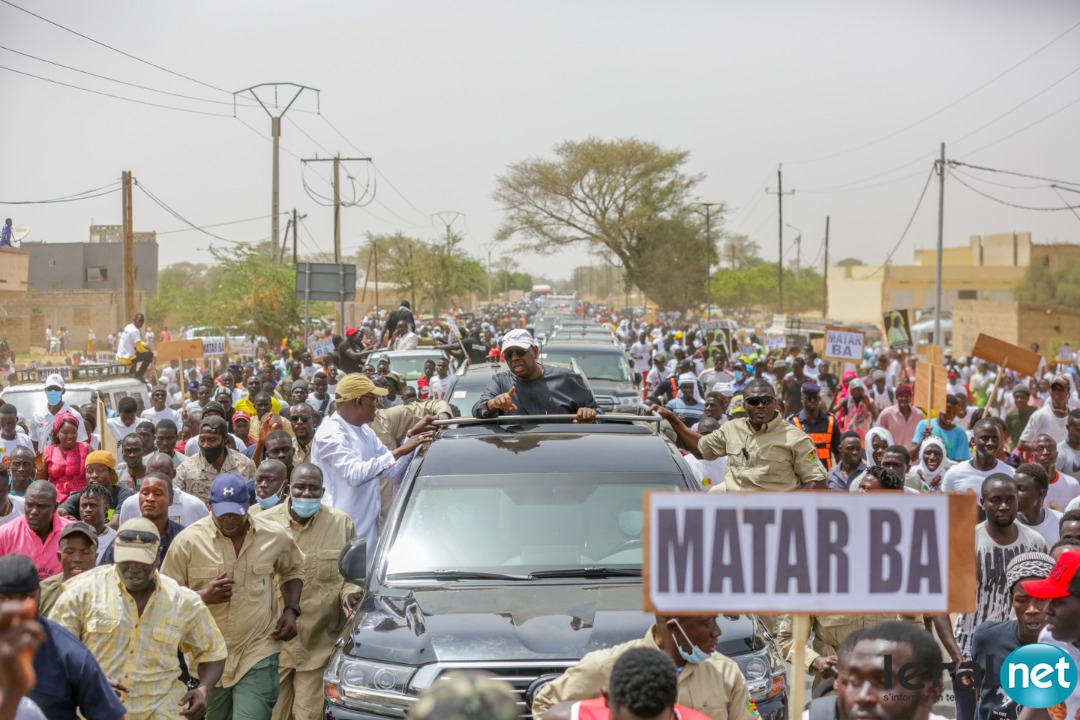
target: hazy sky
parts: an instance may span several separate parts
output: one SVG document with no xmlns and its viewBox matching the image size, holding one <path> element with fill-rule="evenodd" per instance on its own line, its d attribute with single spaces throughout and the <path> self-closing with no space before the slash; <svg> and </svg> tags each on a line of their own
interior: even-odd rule
<svg viewBox="0 0 1080 720">
<path fill-rule="evenodd" d="M 762 192 L 776 187 L 776 163 L 784 163 L 785 222 L 803 230 L 802 262 L 819 258 L 826 214 L 832 217 L 831 255 L 882 263 L 910 218 L 942 140 L 950 159 L 1080 183 L 1080 26 L 995 80 L 1080 22 L 1080 5 L 1070 0 L 675 2 L 491 2 L 243 1 L 187 2 L 14 0 L 51 20 L 222 91 L 154 69 L 0 3 L 0 66 L 139 100 L 225 115 L 215 117 L 139 105 L 0 70 L 1 202 L 53 198 L 107 185 L 128 168 L 153 193 L 194 224 L 208 225 L 270 214 L 271 146 L 236 119 L 228 92 L 259 83 L 290 81 L 321 89 L 321 118 L 313 94 L 304 94 L 283 122 L 282 147 L 302 157 L 360 154 L 333 131 L 327 119 L 374 161 L 381 172 L 373 205 L 343 210 L 343 246 L 350 253 L 369 230 L 435 237 L 444 231 L 428 217 L 439 210 L 459 210 L 468 248 L 479 255 L 501 219 L 490 195 L 495 177 L 510 163 L 547 152 L 561 139 L 636 137 L 691 151 L 688 171 L 706 173 L 700 198 L 730 203 L 727 228 L 760 241 L 765 258 L 777 257 L 776 198 Z M 971 234 L 1030 230 L 1036 242 L 1073 242 L 1080 238 L 1080 218 L 1072 213 L 1014 209 L 979 196 L 950 177 L 946 185 L 945 244 L 963 244 Z M 57 242 L 85 241 L 90 223 L 120 223 L 120 195 L 113 194 L 76 203 L 13 206 L 0 203 L 0 213 L 33 228 L 29 239 Z M 281 153 L 281 208 L 309 213 L 300 249 L 332 250 L 332 211 L 306 196 L 297 158 Z M 961 179 L 1004 201 L 1043 208 L 1066 204 L 1044 182 L 965 169 Z M 934 245 L 937 223 L 936 179 L 895 259 L 910 264 L 914 248 Z M 159 235 L 162 266 L 183 260 L 206 261 L 212 238 L 193 231 Z M 524 270 L 561 278 L 589 258 L 585 248 L 553 257 L 519 257 Z M 176 230 L 185 226 L 135 191 L 135 229 Z M 140 85 L 222 103 L 190 100 L 120 85 L 14 54 L 13 50 Z M 211 229 L 231 241 L 258 241 L 270 235 L 270 220 Z M 270 120 L 259 107 L 240 107 L 238 118 L 268 136 Z M 329 185 L 309 169 L 308 184 L 328 196 Z M 350 164 L 360 188 L 369 180 L 364 165 Z M 1062 193 L 1079 206 L 1080 194 Z"/>
</svg>

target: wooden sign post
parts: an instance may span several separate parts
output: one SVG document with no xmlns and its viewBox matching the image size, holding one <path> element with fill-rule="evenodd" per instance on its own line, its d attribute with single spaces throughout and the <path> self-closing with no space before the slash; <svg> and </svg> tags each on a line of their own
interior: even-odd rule
<svg viewBox="0 0 1080 720">
<path fill-rule="evenodd" d="M 916 376 L 914 392 L 914 406 L 921 408 L 925 408 L 928 421 L 931 416 L 931 410 L 945 410 L 947 391 L 947 370 L 942 366 L 929 363 L 917 362 L 916 367 Z"/>
<path fill-rule="evenodd" d="M 1033 377 L 1037 372 L 1042 359 L 1040 355 L 1031 351 L 984 334 L 980 334 L 971 353 L 973 357 L 979 358 L 999 366 L 1002 371 L 1006 369 L 1014 370 L 1025 376 Z M 995 380 L 988 397 L 988 402 L 992 402 L 1002 375 L 1000 370 L 996 375 Z"/>
<path fill-rule="evenodd" d="M 645 498 L 643 585 L 645 611 L 669 617 L 718 613 L 793 613 L 795 650 L 788 708 L 791 719 L 800 718 L 804 709 L 805 649 L 812 615 L 945 613 L 974 611 L 976 602 L 975 552 L 976 498 L 972 495 L 913 495 L 889 491 L 870 493 L 740 493 L 736 494 L 651 492 Z"/>
</svg>

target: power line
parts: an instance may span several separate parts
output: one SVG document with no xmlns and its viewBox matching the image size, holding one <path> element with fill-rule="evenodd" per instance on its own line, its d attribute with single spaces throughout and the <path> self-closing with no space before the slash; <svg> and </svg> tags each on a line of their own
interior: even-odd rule
<svg viewBox="0 0 1080 720">
<path fill-rule="evenodd" d="M 113 183 L 97 188 L 73 194 L 50 199 L 25 201 L 0 201 L 0 205 L 20 205 L 43 204 L 50 204 L 72 202 L 99 197 L 119 191 L 120 187 L 112 187 L 120 185 L 120 181 L 114 181 Z M 106 188 L 113 188 L 107 191 Z"/>
<path fill-rule="evenodd" d="M 212 233 L 188 220 L 151 192 L 145 185 L 140 182 L 136 181 L 135 185 L 149 198 L 156 204 L 177 219 L 187 225 L 192 229 L 200 232 L 213 238 L 236 245 L 247 245 L 248 243 L 232 240 Z"/>
<path fill-rule="evenodd" d="M 320 116 L 329 127 L 350 146 L 356 151 L 365 156 L 369 154 L 365 152 L 353 143 L 334 125 L 330 121 L 325 114 L 320 114 Z"/>
<path fill-rule="evenodd" d="M 1068 202 L 1065 198 L 1059 191 L 1058 186 L 1052 184 L 1050 187 L 1053 192 L 1068 206 Z M 1069 207 L 1072 213 L 1080 222 L 1080 215 L 1075 208 Z M 1080 192 L 1080 191 L 1073 191 L 1076 192 Z"/>
<path fill-rule="evenodd" d="M 320 143 L 306 131 L 294 120 L 290 117 L 285 118 L 307 138 L 329 156 L 333 156 L 335 154 Z"/>
<path fill-rule="evenodd" d="M 1080 97 L 1038 119 L 1027 125 L 1022 127 L 1015 131 L 972 151 L 970 151 L 958 157 L 969 157 L 1006 140 L 1035 126 L 1073 106 L 1080 103 Z"/>
<path fill-rule="evenodd" d="M 926 182 L 920 194 L 918 201 L 906 226 L 900 237 L 887 256 L 884 262 L 872 273 L 864 278 L 867 279 L 871 278 L 883 269 L 889 263 L 908 233 L 911 227 L 925 197 L 927 190 L 934 175 L 934 168 L 928 173 Z M 942 172 L 945 172 L 943 167 Z"/>
<path fill-rule="evenodd" d="M 1080 183 L 1049 178 L 1012 171 L 975 165 L 954 160 L 948 162 L 950 167 L 967 167 L 975 170 L 1012 175 L 1025 178 L 1064 185 L 1072 185 L 1080 188 Z M 1043 186 L 1032 186 L 1035 187 L 1045 187 Z"/>
<path fill-rule="evenodd" d="M 180 98 L 221 105 L 233 105 L 229 102 L 216 100 L 172 92 L 121 80 L 74 67 L 39 57 L 1 45 L 0 49 L 58 67 L 97 78 L 135 88 Z"/>
<path fill-rule="evenodd" d="M 950 176 L 969 189 L 978 194 L 997 203 L 1013 208 L 1034 211 L 1045 211 L 1049 212 L 1069 210 L 1080 208 L 1080 205 L 1076 206 L 1067 205 L 1060 207 L 1027 206 L 1003 200 L 987 193 L 969 184 L 960 176 L 956 173 L 950 171 Z"/>
<path fill-rule="evenodd" d="M 231 95 L 227 90 L 169 69 L 114 47 L 71 29 L 13 3 L 9 0 L 0 0 L 3 3 L 67 32 L 71 33 L 86 40 L 136 61 L 181 78 L 208 88 Z"/>
<path fill-rule="evenodd" d="M 244 223 L 264 220 L 269 218 L 271 216 L 268 215 L 259 217 L 236 220 L 202 226 L 203 229 L 212 228 Z M 180 229 L 161 231 L 157 231 L 157 235 L 163 235 L 187 232 L 191 232 L 191 228 L 184 228 Z"/>
<path fill-rule="evenodd" d="M 1000 73 L 959 98 L 928 115 L 898 130 L 872 141 L 847 150 L 813 158 L 791 162 L 788 164 L 803 164 L 821 161 L 846 155 L 878 144 L 905 132 L 942 113 L 971 97 L 1035 57 L 1075 30 L 1080 26 L 1080 22 L 1078 22 L 1029 55 Z"/>
<path fill-rule="evenodd" d="M 87 88 L 44 77 L 4 66 L 0 66 L 1 69 L 47 82 L 90 93 L 139 104 L 160 108 L 196 114 L 218 117 L 232 117 L 231 115 L 200 110 L 178 107 L 145 101 Z M 7 2 L 7 0 L 0 0 L 0 2 Z"/>
</svg>

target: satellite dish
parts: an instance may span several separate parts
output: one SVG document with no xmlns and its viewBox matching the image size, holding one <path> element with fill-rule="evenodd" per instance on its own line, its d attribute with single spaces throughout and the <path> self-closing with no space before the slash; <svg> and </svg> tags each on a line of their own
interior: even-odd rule
<svg viewBox="0 0 1080 720">
<path fill-rule="evenodd" d="M 19 242 L 29 234 L 30 230 L 30 226 L 21 226 L 13 228 L 12 234 L 12 238 L 14 242 Z"/>
</svg>

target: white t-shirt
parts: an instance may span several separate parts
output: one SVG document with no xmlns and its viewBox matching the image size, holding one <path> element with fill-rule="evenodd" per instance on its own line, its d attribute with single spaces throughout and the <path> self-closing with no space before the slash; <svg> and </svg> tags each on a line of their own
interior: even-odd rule
<svg viewBox="0 0 1080 720">
<path fill-rule="evenodd" d="M 142 341 L 141 331 L 132 323 L 126 326 L 120 335 L 116 352 L 118 358 L 126 358 L 133 357 L 137 352 L 136 343 Z"/>
<path fill-rule="evenodd" d="M 163 419 L 168 419 L 174 422 L 174 423 L 179 430 L 183 427 L 183 423 L 181 415 L 179 411 L 166 407 L 159 412 L 152 407 L 144 411 L 141 415 L 142 419 L 152 421 L 156 428 L 159 421 Z"/>
<path fill-rule="evenodd" d="M 1033 525 L 1022 522 L 1018 516 L 1016 522 L 1036 531 L 1043 537 L 1049 548 L 1060 540 L 1060 533 L 1059 524 L 1063 513 L 1052 509 L 1044 508 L 1044 521 L 1037 525 Z"/>
<path fill-rule="evenodd" d="M 1002 473 L 1012 477 L 1015 469 L 999 460 L 990 471 L 981 471 L 972 466 L 971 461 L 960 462 L 947 470 L 943 478 L 942 491 L 948 493 L 956 493 L 971 492 L 981 498 L 982 485 L 986 478 L 995 473 Z"/>
<path fill-rule="evenodd" d="M 14 496 L 9 493 L 8 497 L 11 501 L 12 507 L 10 512 L 4 516 L 0 516 L 0 527 L 16 519 L 24 514 L 24 498 Z"/>
<path fill-rule="evenodd" d="M 1033 413 L 1020 437 L 1020 441 L 1032 444 L 1039 435 L 1046 434 L 1053 438 L 1056 443 L 1063 443 L 1067 438 L 1067 431 L 1066 426 L 1067 416 L 1059 417 L 1053 413 L 1051 402 L 1047 402 L 1044 406 L 1040 408 Z"/>
<path fill-rule="evenodd" d="M 1043 629 L 1039 636 L 1038 641 L 1056 646 L 1068 654 L 1075 665 L 1080 666 L 1080 650 L 1072 643 L 1055 640 L 1049 627 Z M 1050 717 L 1063 717 L 1067 719 L 1076 718 L 1080 712 L 1080 686 L 1078 686 L 1064 702 L 1065 708 L 1063 713 L 1052 708 L 1048 709 Z"/>
<path fill-rule="evenodd" d="M 33 451 L 33 444 L 29 436 L 20 432 L 16 432 L 14 440 L 7 440 L 0 436 L 0 464 L 18 447 L 25 447 Z"/>
<path fill-rule="evenodd" d="M 88 435 L 81 413 L 71 405 L 64 403 L 59 411 L 54 415 L 47 408 L 41 412 L 34 415 L 29 426 L 31 439 L 38 444 L 38 450 L 43 451 L 45 447 L 52 444 L 53 424 L 57 416 L 65 412 L 71 414 L 75 419 L 78 425 L 77 442 L 88 442 Z"/>
<path fill-rule="evenodd" d="M 432 399 L 441 400 L 446 400 L 449 392 L 450 387 L 454 379 L 452 375 L 448 374 L 444 379 L 435 374 L 429 381 L 432 395 Z"/>
<path fill-rule="evenodd" d="M 1058 444 L 1058 456 L 1056 464 L 1057 469 L 1071 475 L 1076 475 L 1080 470 L 1080 450 L 1074 450 L 1069 446 L 1067 441 Z"/>
<path fill-rule="evenodd" d="M 1051 478 L 1047 495 L 1044 501 L 1044 507 L 1064 512 L 1073 500 L 1080 497 L 1080 483 L 1074 477 L 1056 471 L 1055 476 Z"/>
<path fill-rule="evenodd" d="M 196 497 L 183 491 L 178 488 L 174 487 L 174 499 L 167 512 L 169 519 L 182 525 L 187 526 L 208 515 L 209 511 L 204 503 Z M 119 510 L 120 518 L 119 523 L 122 524 L 130 519 L 141 517 L 138 494 L 126 499 Z"/>
<path fill-rule="evenodd" d="M 635 370 L 642 373 L 648 371 L 651 365 L 652 347 L 650 343 L 635 342 L 631 346 L 629 355 L 633 358 Z"/>
<path fill-rule="evenodd" d="M 104 533 L 98 536 L 97 561 L 99 565 L 101 564 L 105 553 L 112 545 L 118 532 L 107 525 Z"/>
</svg>

